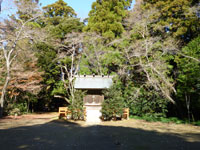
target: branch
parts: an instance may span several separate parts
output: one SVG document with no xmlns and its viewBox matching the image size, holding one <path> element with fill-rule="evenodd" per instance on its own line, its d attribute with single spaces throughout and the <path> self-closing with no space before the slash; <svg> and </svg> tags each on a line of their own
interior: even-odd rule
<svg viewBox="0 0 200 150">
<path fill-rule="evenodd" d="M 58 95 L 54 95 L 55 98 L 60 98 L 65 99 L 70 105 L 69 99 L 66 98 L 66 97 Z"/>
<path fill-rule="evenodd" d="M 195 58 L 187 55 L 185 55 L 181 53 L 178 53 L 181 55 L 187 58 L 191 59 L 195 61 L 200 62 L 200 59 Z"/>
</svg>

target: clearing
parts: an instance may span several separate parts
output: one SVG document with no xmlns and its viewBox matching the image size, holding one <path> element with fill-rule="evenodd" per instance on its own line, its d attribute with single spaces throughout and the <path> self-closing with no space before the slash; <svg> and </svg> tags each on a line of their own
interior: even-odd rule
<svg viewBox="0 0 200 150">
<path fill-rule="evenodd" d="M 133 119 L 114 122 L 116 121 L 104 122 L 97 125 L 87 124 L 82 121 L 71 121 L 57 120 L 57 113 L 45 113 L 47 114 L 42 114 L 24 115 L 16 118 L 12 117 L 6 117 L 0 120 L 0 150 L 18 150 L 22 149 L 33 150 L 53 150 L 57 149 L 78 150 L 148 150 L 200 150 L 200 127 L 189 125 L 177 125 L 172 123 L 168 124 L 157 122 L 152 123 L 140 120 Z"/>
</svg>

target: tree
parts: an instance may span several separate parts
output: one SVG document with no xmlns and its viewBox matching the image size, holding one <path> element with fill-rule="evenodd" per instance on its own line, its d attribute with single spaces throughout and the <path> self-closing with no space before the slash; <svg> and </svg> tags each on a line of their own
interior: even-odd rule
<svg viewBox="0 0 200 150">
<path fill-rule="evenodd" d="M 176 60 L 178 67 L 177 89 L 177 98 L 180 106 L 184 108 L 185 109 L 187 109 L 188 121 L 191 121 L 191 117 L 193 117 L 193 119 L 199 119 L 200 101 L 200 97 L 199 93 L 200 87 L 200 42 L 200 36 L 193 40 L 186 46 L 182 49 L 182 53 L 178 55 L 177 54 Z"/>
<path fill-rule="evenodd" d="M 47 24 L 47 26 L 45 28 L 50 31 L 51 36 L 52 36 L 56 39 L 61 41 L 62 42 L 65 38 L 65 36 L 69 33 L 74 32 L 78 32 L 82 31 L 83 25 L 82 21 L 81 23 L 80 20 L 81 19 L 70 17 L 66 17 L 68 18 L 64 18 L 60 19 L 58 24 L 57 25 Z"/>
<path fill-rule="evenodd" d="M 3 24 L 2 22 L 1 25 L 0 31 L 2 36 L 0 38 L 0 47 L 3 54 L 5 60 L 6 76 L 3 87 L 2 87 L 0 103 L 2 108 L 0 114 L 0 116 L 2 116 L 5 98 L 6 91 L 9 83 L 11 79 L 11 68 L 13 64 L 13 63 L 18 55 L 17 46 L 18 48 L 18 43 L 20 40 L 27 39 L 33 39 L 34 32 L 29 25 L 28 27 L 27 25 L 28 23 L 33 21 L 37 19 L 40 15 L 40 12 L 38 11 L 38 13 L 32 14 L 30 19 L 26 20 L 21 19 L 19 18 L 15 18 L 15 16 L 13 16 L 9 19 L 11 20 L 5 20 Z M 39 10 L 38 9 L 33 6 L 35 6 L 33 3 L 32 11 L 25 7 L 20 7 L 23 5 L 21 5 L 18 8 L 19 11 L 24 12 L 26 9 L 27 11 L 28 12 L 37 12 L 35 9 Z M 22 4 L 26 5 L 26 1 L 21 1 L 21 4 Z"/>
<path fill-rule="evenodd" d="M 86 37 L 84 40 L 84 51 L 83 51 L 81 60 L 80 65 L 80 74 L 94 74 L 103 75 L 101 74 L 108 75 L 114 75 L 118 74 L 121 75 L 121 73 L 122 65 L 126 60 L 123 58 L 121 50 L 117 48 L 117 46 L 111 42 L 105 42 L 106 40 L 106 38 L 94 33 L 88 33 L 87 32 Z"/>
<path fill-rule="evenodd" d="M 164 42 L 160 36 L 151 36 L 151 25 L 155 20 L 149 16 L 157 12 L 157 10 L 153 10 L 144 12 L 133 11 L 132 17 L 128 19 L 129 23 L 132 27 L 128 32 L 124 34 L 123 38 L 120 40 L 116 40 L 116 43 L 120 43 L 118 47 L 122 53 L 125 61 L 127 60 L 124 65 L 125 69 L 125 73 L 130 75 L 134 73 L 136 77 L 139 76 L 139 80 L 142 84 L 140 85 L 139 89 L 146 85 L 149 89 L 153 89 L 159 93 L 160 93 L 160 96 L 165 97 L 173 103 L 175 103 L 173 99 L 170 95 L 171 95 L 171 91 L 176 92 L 174 86 L 173 79 L 169 76 L 168 76 L 172 67 L 168 61 L 172 52 L 176 49 L 175 45 L 171 39 L 166 39 Z"/>
<path fill-rule="evenodd" d="M 71 98 L 71 92 L 73 97 L 74 90 L 71 78 L 75 75 L 73 71 L 71 72 L 71 68 L 74 69 L 77 59 L 79 48 L 82 42 L 81 38 L 81 34 L 79 34 L 83 27 L 83 23 L 79 19 L 75 17 L 76 15 L 74 10 L 63 1 L 60 0 L 52 4 L 44 7 L 43 8 L 46 18 L 42 24 L 42 28 L 46 31 L 49 39 L 44 42 L 37 43 L 36 45 L 38 61 L 38 66 L 41 66 L 44 72 L 43 76 L 44 80 L 46 95 L 50 99 L 56 98 L 60 98 L 65 99 L 67 103 L 71 103 L 69 99 Z"/>
<path fill-rule="evenodd" d="M 121 88 L 122 86 L 120 80 L 116 79 L 114 84 L 108 90 L 104 91 L 105 97 L 105 99 L 103 103 L 102 104 L 102 111 L 101 109 L 103 119 L 105 120 L 109 120 L 113 119 L 113 116 L 116 120 L 116 117 L 121 117 L 123 113 L 123 109 L 125 108 L 125 105 L 123 96 Z"/>
<path fill-rule="evenodd" d="M 34 15 L 38 14 L 38 12 L 40 12 L 38 5 L 39 0 L 16 0 L 14 1 L 18 9 L 17 14 L 18 16 L 19 14 L 19 18 L 22 20 L 26 21 L 32 18 L 33 18 Z"/>
<path fill-rule="evenodd" d="M 76 16 L 76 15 L 75 11 L 62 0 L 59 0 L 54 3 L 49 5 L 48 5 L 44 7 L 43 8 L 45 15 L 45 17 L 51 18 L 60 16 L 61 17 L 72 17 Z"/>
<path fill-rule="evenodd" d="M 77 120 L 84 119 L 84 112 L 83 103 L 83 99 L 85 96 L 85 92 L 80 90 L 76 90 L 74 93 L 74 99 L 73 104 L 72 102 L 69 106 L 69 110 L 71 110 L 72 114 L 72 119 Z M 72 99 L 71 97 L 70 99 Z"/>
<path fill-rule="evenodd" d="M 154 14 L 152 17 L 156 18 L 155 22 L 152 25 L 155 31 L 158 31 L 157 34 L 162 34 L 163 37 L 170 36 L 180 39 L 185 42 L 187 42 L 198 35 L 200 31 L 199 28 L 199 2 L 195 0 L 164 0 L 166 1 L 160 0 L 143 0 L 144 2 L 144 9 L 147 10 L 154 8 L 158 9 L 158 13 Z"/>
<path fill-rule="evenodd" d="M 84 29 L 84 31 L 95 32 L 98 34 L 102 35 L 105 37 L 112 39 L 116 37 L 120 37 L 122 33 L 124 30 L 124 28 L 122 24 L 123 19 L 127 16 L 128 12 L 129 11 L 127 11 L 131 4 L 132 0 L 98 0 L 92 4 L 92 9 L 89 14 L 88 24 Z"/>
<path fill-rule="evenodd" d="M 61 78 L 61 79 L 68 94 L 71 98 L 71 100 L 67 101 L 71 104 L 73 104 L 75 100 L 75 93 L 76 91 L 74 87 L 74 83 L 75 75 L 77 75 L 79 70 L 80 61 L 81 57 L 81 52 L 82 54 L 83 49 L 82 45 L 84 36 L 79 33 L 71 33 L 67 35 L 65 41 L 65 43 L 67 44 L 63 45 L 67 50 L 66 52 L 61 51 L 58 55 L 59 60 L 60 60 Z"/>
</svg>

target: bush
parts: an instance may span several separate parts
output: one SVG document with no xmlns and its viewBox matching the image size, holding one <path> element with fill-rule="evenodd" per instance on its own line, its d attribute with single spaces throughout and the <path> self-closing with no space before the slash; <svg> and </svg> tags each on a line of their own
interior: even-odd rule
<svg viewBox="0 0 200 150">
<path fill-rule="evenodd" d="M 15 114 L 19 115 L 23 114 L 27 112 L 27 104 L 25 103 L 18 103 L 20 104 L 16 103 L 11 103 L 9 104 L 8 104 L 5 111 L 6 111 L 8 115 L 15 115 Z"/>
<path fill-rule="evenodd" d="M 29 111 L 29 107 L 33 109 L 33 104 L 37 102 L 38 101 L 36 96 L 29 92 L 20 90 L 21 89 L 15 89 L 11 92 L 8 92 L 6 97 L 5 108 L 5 113 L 8 115 L 12 115 L 19 114 L 17 115 L 28 113 Z M 12 95 L 12 92 L 16 94 L 17 93 L 19 94 L 17 95 Z M 10 95 L 8 94 L 11 93 Z M 31 106 L 29 105 L 32 104 Z"/>
<path fill-rule="evenodd" d="M 143 116 L 131 116 L 131 118 L 142 120 L 144 120 L 150 122 L 159 122 L 157 121 L 164 123 L 169 123 L 182 124 L 186 122 L 175 117 L 165 118 L 167 117 L 158 117 L 145 115 Z M 195 125 L 199 123 L 197 122 L 194 123 Z M 199 122 L 200 124 L 200 121 Z"/>
<path fill-rule="evenodd" d="M 135 82 L 129 81 L 125 87 L 123 94 L 126 102 L 127 107 L 131 108 L 130 109 L 130 114 L 132 115 L 141 116 L 154 117 L 152 118 L 166 117 L 168 100 L 165 99 L 159 92 L 154 90 L 153 88 L 146 85 L 139 88 L 139 85 L 138 88 Z"/>
<path fill-rule="evenodd" d="M 102 111 L 101 109 L 102 114 L 102 118 L 105 120 L 110 120 L 114 118 L 115 120 L 117 117 L 121 117 L 123 114 L 123 110 L 125 107 L 125 105 L 121 90 L 120 88 L 121 84 L 122 83 L 119 82 L 115 83 L 112 87 L 105 91 L 104 92 L 105 98 L 103 103 L 102 104 Z"/>
<path fill-rule="evenodd" d="M 197 126 L 200 126 L 200 120 L 193 123 L 193 124 Z"/>
<path fill-rule="evenodd" d="M 77 90 L 74 94 L 74 100 L 72 103 L 72 98 L 70 98 L 71 105 L 70 103 L 69 107 L 69 111 L 70 109 L 72 113 L 72 119 L 77 120 L 83 119 L 83 114 L 84 116 L 83 111 L 84 111 L 83 108 L 83 97 L 84 97 L 86 92 L 83 92 L 79 90 Z"/>
</svg>

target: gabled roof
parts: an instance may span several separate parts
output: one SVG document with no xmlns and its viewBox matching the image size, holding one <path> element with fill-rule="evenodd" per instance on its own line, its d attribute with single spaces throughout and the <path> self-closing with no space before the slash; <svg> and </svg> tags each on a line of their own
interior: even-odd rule
<svg viewBox="0 0 200 150">
<path fill-rule="evenodd" d="M 112 76 L 89 76 L 84 75 L 82 76 L 76 76 L 74 88 L 75 86 L 75 89 L 105 89 L 109 88 L 112 84 L 113 83 L 112 78 Z"/>
</svg>

